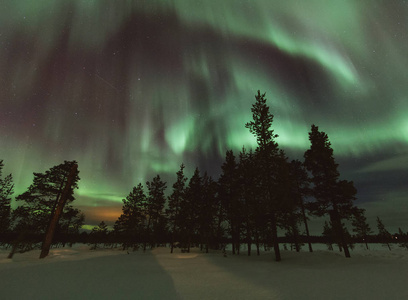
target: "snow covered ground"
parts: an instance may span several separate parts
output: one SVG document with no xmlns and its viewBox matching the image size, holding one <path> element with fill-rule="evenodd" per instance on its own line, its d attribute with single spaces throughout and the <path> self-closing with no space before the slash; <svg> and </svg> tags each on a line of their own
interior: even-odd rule
<svg viewBox="0 0 408 300">
<path fill-rule="evenodd" d="M 243 251 L 240 256 L 228 254 L 225 258 L 220 252 L 202 253 L 197 249 L 193 249 L 192 253 L 181 253 L 179 248 L 171 255 L 168 248 L 158 248 L 145 253 L 138 251 L 129 253 L 116 249 L 107 249 L 91 251 L 87 245 L 76 245 L 72 248 L 52 249 L 49 256 L 42 260 L 38 259 L 39 251 L 33 251 L 21 254 L 17 253 L 12 260 L 6 259 L 8 251 L 0 250 L 0 299 L 7 299 L 245 299 L 408 299 L 408 252 L 393 245 L 393 252 L 379 245 L 370 245 L 372 250 L 366 251 L 360 244 L 353 250 L 351 259 L 345 259 L 342 253 L 324 250 L 325 245 L 314 245 L 317 250 L 313 253 L 303 251 L 299 253 L 288 251 L 282 251 L 282 261 L 278 263 L 274 261 L 273 252 L 266 252 L 259 256 L 246 257 Z"/>
</svg>

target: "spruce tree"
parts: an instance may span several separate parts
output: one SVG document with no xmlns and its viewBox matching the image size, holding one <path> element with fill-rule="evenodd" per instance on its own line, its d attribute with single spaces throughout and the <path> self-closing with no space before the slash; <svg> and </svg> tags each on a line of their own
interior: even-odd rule
<svg viewBox="0 0 408 300">
<path fill-rule="evenodd" d="M 336 164 L 333 155 L 333 150 L 326 133 L 320 132 L 317 126 L 312 125 L 309 135 L 309 139 L 311 143 L 311 148 L 304 153 L 305 160 L 304 165 L 312 175 L 311 180 L 313 184 L 312 192 L 316 201 L 309 204 L 313 213 L 318 216 L 329 215 L 336 236 L 339 238 L 346 257 L 350 257 L 350 253 L 348 248 L 342 220 L 350 218 L 353 212 L 353 201 L 355 198 L 356 190 L 352 181 L 339 180 L 338 164 Z"/>
</svg>

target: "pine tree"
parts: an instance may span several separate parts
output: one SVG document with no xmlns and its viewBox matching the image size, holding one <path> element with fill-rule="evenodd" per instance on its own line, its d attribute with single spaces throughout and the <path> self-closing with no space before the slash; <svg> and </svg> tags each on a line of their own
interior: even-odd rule
<svg viewBox="0 0 408 300">
<path fill-rule="evenodd" d="M 173 190 L 172 194 L 168 198 L 168 208 L 166 212 L 171 232 L 171 253 L 173 253 L 175 239 L 180 237 L 179 236 L 181 225 L 180 212 L 181 214 L 182 203 L 185 196 L 185 186 L 187 179 L 184 174 L 184 168 L 185 168 L 184 164 L 181 164 L 180 169 L 177 173 L 177 179 L 173 186 Z"/>
<path fill-rule="evenodd" d="M 378 235 L 378 237 L 382 243 L 386 245 L 391 252 L 391 248 L 389 242 L 391 239 L 391 235 L 386 229 L 381 219 L 377 216 L 377 228 L 379 232 Z"/>
<path fill-rule="evenodd" d="M 103 221 L 101 221 L 98 225 L 93 228 L 90 234 L 90 239 L 93 244 L 94 244 L 91 248 L 91 250 L 94 250 L 98 248 L 98 244 L 100 243 L 104 243 L 106 244 L 108 233 L 108 228 L 105 222 Z"/>
<path fill-rule="evenodd" d="M 322 232 L 323 237 L 325 237 L 327 248 L 328 246 L 328 250 L 333 250 L 333 230 L 331 225 L 326 221 L 325 221 L 323 229 L 323 234 Z"/>
<path fill-rule="evenodd" d="M 219 191 L 218 191 L 221 203 L 224 210 L 224 213 L 229 226 L 229 234 L 232 240 L 232 253 L 235 254 L 239 252 L 240 236 L 240 229 L 242 225 L 242 208 L 239 201 L 238 184 L 238 172 L 234 154 L 232 150 L 226 151 L 226 157 L 225 161 L 221 167 L 222 171 L 218 182 L 219 184 Z"/>
<path fill-rule="evenodd" d="M 190 179 L 185 192 L 185 196 L 181 204 L 181 217 L 182 221 L 183 241 L 183 248 L 187 248 L 185 251 L 189 252 L 194 238 L 198 236 L 199 225 L 200 203 L 202 203 L 203 191 L 202 184 L 202 180 L 199 169 L 196 168 L 193 175 Z"/>
<path fill-rule="evenodd" d="M 29 187 L 27 191 L 17 196 L 16 201 L 24 203 L 13 211 L 13 217 L 16 221 L 16 231 L 34 234 L 44 234 L 50 224 L 64 191 L 65 186 L 70 173 L 76 163 L 75 161 L 65 161 L 64 163 L 53 167 L 44 173 L 34 173 L 34 178 L 33 182 Z M 61 227 L 73 220 L 73 211 L 78 216 L 82 213 L 78 210 L 73 210 L 71 204 L 75 199 L 74 194 L 74 190 L 78 188 L 79 175 L 78 177 L 79 170 L 76 170 L 66 194 L 66 200 L 63 206 L 62 213 L 57 228 L 62 235 Z"/>
<path fill-rule="evenodd" d="M 399 245 L 400 247 L 405 249 L 408 250 L 408 234 L 403 232 L 401 228 L 398 228 L 398 239 Z"/>
<path fill-rule="evenodd" d="M 301 211 L 291 211 L 284 214 L 281 217 L 282 229 L 283 227 L 286 231 L 285 236 L 290 239 L 291 245 L 291 251 L 293 247 L 295 248 L 296 252 L 299 252 L 303 244 L 300 241 L 300 234 L 299 225 L 301 221 L 302 216 L 300 212 Z"/>
<path fill-rule="evenodd" d="M 123 249 L 130 247 L 136 248 L 137 241 L 140 241 L 141 237 L 144 232 L 144 227 L 146 219 L 146 196 L 143 187 L 140 182 L 137 187 L 134 187 L 127 197 L 123 200 L 122 213 L 119 217 L 115 224 L 114 228 L 116 233 L 124 237 L 123 245 Z"/>
<path fill-rule="evenodd" d="M 4 166 L 3 161 L 4 160 L 0 160 L 0 236 L 8 232 L 10 228 L 11 207 L 10 204 L 14 186 L 12 176 L 11 174 L 7 175 L 3 180 L 2 175 L 2 170 Z"/>
<path fill-rule="evenodd" d="M 280 262 L 281 258 L 277 234 L 277 229 L 278 215 L 285 201 L 287 190 L 286 181 L 281 179 L 287 177 L 282 175 L 286 173 L 285 167 L 286 163 L 284 153 L 278 149 L 278 144 L 274 141 L 277 136 L 271 128 L 273 120 L 273 115 L 269 112 L 269 107 L 266 103 L 265 94 L 261 94 L 258 89 L 258 93 L 255 97 L 256 100 L 251 109 L 253 120 L 245 125 L 256 138 L 258 146 L 256 150 L 256 159 L 260 177 L 260 184 L 262 191 L 261 201 L 263 201 L 265 216 L 270 231 L 275 254 L 275 260 Z"/>
<path fill-rule="evenodd" d="M 363 240 L 366 246 L 366 249 L 369 249 L 368 244 L 368 237 L 372 232 L 364 214 L 365 210 L 363 209 L 355 209 L 352 219 L 353 232 L 355 232 L 357 237 Z"/>
<path fill-rule="evenodd" d="M 215 236 L 215 224 L 217 211 L 218 207 L 217 195 L 217 183 L 210 177 L 205 172 L 202 181 L 202 197 L 199 197 L 202 201 L 199 206 L 200 210 L 198 222 L 199 224 L 199 231 L 201 247 L 205 246 L 205 252 L 208 253 L 211 241 Z"/>
<path fill-rule="evenodd" d="M 165 226 L 164 217 L 165 219 L 164 211 L 164 207 L 166 200 L 164 193 L 166 188 L 166 183 L 162 181 L 158 174 L 151 182 L 147 182 L 146 185 L 148 190 L 147 205 L 147 218 L 146 237 L 143 250 L 146 250 L 147 239 L 149 240 L 152 247 L 153 247 L 159 238 L 163 238 L 164 230 L 166 229 L 162 227 Z"/>
<path fill-rule="evenodd" d="M 255 242 L 257 249 L 257 254 L 260 255 L 260 240 L 259 233 L 261 228 L 266 227 L 262 224 L 263 218 L 263 214 L 257 194 L 259 192 L 258 173 L 252 150 L 251 149 L 248 153 L 244 147 L 239 156 L 238 172 L 239 176 L 238 180 L 240 203 L 242 203 L 242 223 L 244 236 L 247 246 L 248 256 L 251 255 L 252 242 Z"/>
<path fill-rule="evenodd" d="M 274 139 L 279 135 L 274 134 L 274 130 L 271 129 L 272 124 L 274 115 L 269 112 L 269 107 L 266 103 L 265 93 L 261 95 L 258 89 L 258 93 L 255 97 L 256 101 L 252 106 L 251 111 L 253 115 L 253 121 L 246 123 L 245 127 L 249 129 L 252 134 L 256 137 L 258 146 L 263 150 L 266 150 L 267 147 L 270 146 L 277 151 L 278 146 Z"/>
<path fill-rule="evenodd" d="M 311 148 L 305 152 L 305 167 L 311 172 L 312 176 L 311 180 L 313 184 L 313 195 L 316 201 L 308 205 L 314 214 L 318 216 L 329 215 L 335 234 L 339 238 L 346 257 L 350 257 L 350 253 L 347 244 L 342 219 L 347 219 L 351 217 L 353 210 L 353 201 L 355 198 L 356 190 L 352 181 L 339 180 L 338 164 L 336 164 L 333 155 L 333 150 L 329 141 L 327 134 L 319 131 L 317 126 L 312 125 L 309 135 L 309 139 L 311 143 Z"/>
<path fill-rule="evenodd" d="M 60 219 L 54 236 L 56 241 L 60 241 L 64 247 L 68 241 L 72 247 L 72 243 L 76 241 L 80 234 L 80 230 L 85 222 L 85 216 L 79 209 L 75 208 L 71 205 L 66 205 L 64 208 L 64 218 Z"/>
<path fill-rule="evenodd" d="M 293 160 L 290 164 L 290 168 L 292 184 L 292 196 L 294 199 L 295 204 L 300 210 L 302 220 L 304 224 L 309 248 L 309 252 L 313 252 L 312 246 L 310 240 L 310 236 L 308 224 L 307 222 L 308 220 L 306 213 L 306 206 L 304 202 L 304 197 L 308 196 L 310 192 L 309 185 L 310 180 L 304 167 L 302 163 L 298 160 Z"/>
</svg>

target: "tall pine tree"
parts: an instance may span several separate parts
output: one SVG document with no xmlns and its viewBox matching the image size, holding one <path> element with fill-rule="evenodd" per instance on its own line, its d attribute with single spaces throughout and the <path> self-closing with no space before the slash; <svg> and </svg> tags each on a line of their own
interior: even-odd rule
<svg viewBox="0 0 408 300">
<path fill-rule="evenodd" d="M 13 215 L 17 223 L 16 230 L 20 232 L 25 232 L 37 234 L 44 234 L 55 212 L 67 181 L 68 176 L 71 170 L 76 163 L 75 161 L 65 161 L 64 163 L 51 168 L 44 173 L 34 173 L 33 183 L 29 187 L 27 191 L 17 196 L 15 201 L 24 203 L 14 211 Z M 79 218 L 81 211 L 73 209 L 71 204 L 75 199 L 74 194 L 74 190 L 78 188 L 79 172 L 77 169 L 67 193 L 67 197 L 57 229 L 61 234 L 61 227 L 64 227 L 64 223 L 71 222 L 74 210 Z"/>
<path fill-rule="evenodd" d="M 339 180 L 338 164 L 335 161 L 331 144 L 326 133 L 319 131 L 318 126 L 312 125 L 309 134 L 309 139 L 311 143 L 310 149 L 305 152 L 304 157 L 305 159 L 304 164 L 307 169 L 312 175 L 311 180 L 313 184 L 313 195 L 316 201 L 309 205 L 314 214 L 321 216 L 328 214 L 330 218 L 335 234 L 339 239 L 346 257 L 350 257 L 350 253 L 348 247 L 342 219 L 347 219 L 351 217 L 353 212 L 353 201 L 357 192 L 352 181 Z"/>
<path fill-rule="evenodd" d="M 172 194 L 168 198 L 168 207 L 166 210 L 166 212 L 170 228 L 171 236 L 171 253 L 173 253 L 174 246 L 174 242 L 180 237 L 180 232 L 182 221 L 180 217 L 182 205 L 185 195 L 185 186 L 187 179 L 184 174 L 184 169 L 185 167 L 183 163 L 177 173 L 177 179 L 173 186 L 173 190 Z"/>
<path fill-rule="evenodd" d="M 216 217 L 218 205 L 217 192 L 217 183 L 209 176 L 205 173 L 202 179 L 202 193 L 201 202 L 199 206 L 200 212 L 198 216 L 199 230 L 199 235 L 200 239 L 201 247 L 205 246 L 205 252 L 208 253 L 211 242 L 215 236 L 216 221 Z"/>
<path fill-rule="evenodd" d="M 146 196 L 143 187 L 140 182 L 137 187 L 133 187 L 132 191 L 129 194 L 123 201 L 122 213 L 119 217 L 115 224 L 114 228 L 116 233 L 120 235 L 123 239 L 123 249 L 130 247 L 136 248 L 137 242 L 141 240 L 144 232 L 144 228 L 146 220 Z"/>
<path fill-rule="evenodd" d="M 200 205 L 202 202 L 203 193 L 202 180 L 199 169 L 196 168 L 186 188 L 185 195 L 181 205 L 182 231 L 183 232 L 182 239 L 182 244 L 185 249 L 189 252 L 193 241 L 197 242 L 196 238 L 198 234 L 199 228 L 199 223 Z"/>
<path fill-rule="evenodd" d="M 226 152 L 226 157 L 225 161 L 221 167 L 222 172 L 218 181 L 219 192 L 218 192 L 226 220 L 228 222 L 229 230 L 228 234 L 231 236 L 232 248 L 232 253 L 235 254 L 239 252 L 240 236 L 240 229 L 242 225 L 242 208 L 239 199 L 238 178 L 239 180 L 237 165 L 233 151 L 231 150 Z"/>
<path fill-rule="evenodd" d="M 260 255 L 260 231 L 267 226 L 264 223 L 263 210 L 261 206 L 260 197 L 256 194 L 260 191 L 258 177 L 258 171 L 252 150 L 251 149 L 248 153 L 244 147 L 239 156 L 238 172 L 239 176 L 239 192 L 240 202 L 242 206 L 242 222 L 244 238 L 247 245 L 248 256 L 251 255 L 252 242 L 254 241 L 257 248 L 257 254 Z"/>
<path fill-rule="evenodd" d="M 148 240 L 152 247 L 156 244 L 159 240 L 164 238 L 165 230 L 165 220 L 164 207 L 166 200 L 164 193 L 166 188 L 166 183 L 162 181 L 158 174 L 151 182 L 147 182 L 146 185 L 148 190 L 147 205 L 147 218 L 146 237 L 143 250 L 146 251 L 146 245 Z"/>
<path fill-rule="evenodd" d="M 261 199 L 265 214 L 265 218 L 269 225 L 276 261 L 280 261 L 281 257 L 280 252 L 277 234 L 278 219 L 279 213 L 282 208 L 282 204 L 285 200 L 284 197 L 286 184 L 282 185 L 282 175 L 285 171 L 286 159 L 282 151 L 280 151 L 278 145 L 275 140 L 277 136 L 272 128 L 273 114 L 269 111 L 269 107 L 266 103 L 265 93 L 262 95 L 258 89 L 255 103 L 251 108 L 253 120 L 249 122 L 245 125 L 256 138 L 258 146 L 256 150 L 257 164 L 262 192 Z"/>
</svg>

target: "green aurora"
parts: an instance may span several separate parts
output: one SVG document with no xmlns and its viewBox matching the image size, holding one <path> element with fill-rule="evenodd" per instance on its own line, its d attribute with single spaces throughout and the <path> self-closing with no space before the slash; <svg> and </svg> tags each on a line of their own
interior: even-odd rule
<svg viewBox="0 0 408 300">
<path fill-rule="evenodd" d="M 88 222 L 95 224 L 102 220 L 113 221 L 119 214 L 121 201 L 136 184 L 145 182 L 160 172 L 171 187 L 180 163 L 185 162 L 189 176 L 196 166 L 217 178 L 226 150 L 233 149 L 237 154 L 243 146 L 250 148 L 255 146 L 255 140 L 243 125 L 251 119 L 250 109 L 257 89 L 265 92 L 275 118 L 274 127 L 279 145 L 292 158 L 300 158 L 309 146 L 308 133 L 312 122 L 329 135 L 342 176 L 355 182 L 358 192 L 358 204 L 367 209 L 367 217 L 374 218 L 378 213 L 389 226 L 407 226 L 408 110 L 408 17 L 407 1 L 343 0 L 273 1 L 269 0 L 171 1 L 46 0 L 42 1 L 3 0 L 0 13 L 0 157 L 5 163 L 5 174 L 12 173 L 16 184 L 16 194 L 23 192 L 32 181 L 32 172 L 41 172 L 66 160 L 78 160 L 81 180 L 76 205 L 85 212 Z"/>
</svg>

